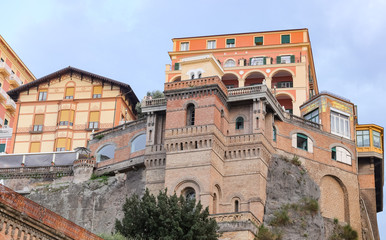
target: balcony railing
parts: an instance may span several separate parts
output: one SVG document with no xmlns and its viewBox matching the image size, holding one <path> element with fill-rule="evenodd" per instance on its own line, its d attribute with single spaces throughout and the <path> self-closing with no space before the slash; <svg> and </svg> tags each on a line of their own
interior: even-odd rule
<svg viewBox="0 0 386 240">
<path fill-rule="evenodd" d="M 37 133 L 35 134 L 39 133 L 42 133 L 44 129 L 45 130 L 47 129 L 42 125 L 31 125 L 30 128 L 29 132 L 32 134 Z"/>
<path fill-rule="evenodd" d="M 276 64 L 283 64 L 300 63 L 302 58 L 298 57 L 285 56 L 281 56 L 281 58 L 273 57 L 258 57 L 250 59 L 238 59 L 237 63 L 231 64 L 225 62 L 221 64 L 224 68 L 238 67 L 249 66 L 257 66 L 255 67 L 262 66 Z"/>
<path fill-rule="evenodd" d="M 9 97 L 5 90 L 4 89 L 0 87 L 0 99 L 5 100 L 7 100 Z"/>
<path fill-rule="evenodd" d="M 4 127 L 0 128 L 0 138 L 11 138 L 12 136 L 13 128 L 11 128 L 7 126 L 2 126 Z"/>
<path fill-rule="evenodd" d="M 264 92 L 267 88 L 265 85 L 255 85 L 253 86 L 244 87 L 238 88 L 234 88 L 228 89 L 228 96 L 233 96 L 249 94 Z"/>
<path fill-rule="evenodd" d="M 6 75 L 6 76 L 10 76 L 12 73 L 12 71 L 10 67 L 4 62 L 0 62 L 0 73 L 2 73 Z"/>
<path fill-rule="evenodd" d="M 291 114 L 290 117 L 290 119 L 299 123 L 302 124 L 315 128 L 322 130 L 322 125 L 318 123 L 316 123 L 312 121 L 307 120 L 305 119 Z"/>
<path fill-rule="evenodd" d="M 8 110 L 15 111 L 16 109 L 16 104 L 9 96 L 6 103 L 6 107 Z"/>
<path fill-rule="evenodd" d="M 17 87 L 22 85 L 23 84 L 19 77 L 15 74 L 12 74 L 10 77 L 10 84 Z"/>
<path fill-rule="evenodd" d="M 166 105 L 166 101 L 167 102 L 165 98 L 158 98 L 156 99 L 146 99 L 141 102 L 142 107 L 150 107 Z"/>
<path fill-rule="evenodd" d="M 227 93 L 227 89 L 223 82 L 222 82 L 220 78 L 216 77 L 205 77 L 207 78 L 202 78 L 189 80 L 179 81 L 175 82 L 165 83 L 165 91 L 172 90 L 187 88 L 191 88 L 201 86 L 209 85 L 213 85 L 217 84 L 222 90 L 226 95 Z"/>
<path fill-rule="evenodd" d="M 257 226 L 259 226 L 261 223 L 254 214 L 248 211 L 244 211 L 246 212 L 230 213 L 214 214 L 209 216 L 214 219 L 218 222 L 220 223 L 223 222 L 244 222 L 249 221 L 253 223 Z"/>
</svg>

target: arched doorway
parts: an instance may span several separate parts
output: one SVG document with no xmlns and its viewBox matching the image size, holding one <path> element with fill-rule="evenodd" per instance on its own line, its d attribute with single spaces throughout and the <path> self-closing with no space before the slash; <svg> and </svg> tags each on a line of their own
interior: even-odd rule
<svg viewBox="0 0 386 240">
<path fill-rule="evenodd" d="M 235 88 L 239 87 L 239 83 L 238 78 L 235 74 L 229 73 L 227 73 L 223 75 L 222 80 L 225 85 L 228 89 L 231 88 Z"/>
<path fill-rule="evenodd" d="M 251 72 L 253 73 L 249 73 L 245 79 L 245 86 L 250 86 L 259 84 L 263 84 L 262 83 L 265 78 L 265 76 L 260 72 Z"/>
<path fill-rule="evenodd" d="M 339 221 L 344 222 L 348 221 L 348 206 L 347 201 L 346 190 L 344 186 L 339 179 L 333 176 L 324 176 L 321 181 L 320 189 L 321 191 L 320 206 L 323 217 L 331 218 L 332 219 L 337 218 Z"/>
<path fill-rule="evenodd" d="M 292 88 L 293 86 L 293 79 L 292 74 L 288 71 L 284 70 L 280 70 L 275 73 L 274 74 L 272 78 L 272 83 L 271 88 L 275 88 L 273 87 L 280 88 Z"/>
</svg>

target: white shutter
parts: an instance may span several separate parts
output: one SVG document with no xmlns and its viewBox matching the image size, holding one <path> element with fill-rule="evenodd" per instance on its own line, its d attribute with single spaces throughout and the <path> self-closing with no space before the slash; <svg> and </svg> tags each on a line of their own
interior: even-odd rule
<svg viewBox="0 0 386 240">
<path fill-rule="evenodd" d="M 307 140 L 308 148 L 308 152 L 313 153 L 313 142 L 308 136 Z"/>
<path fill-rule="evenodd" d="M 292 135 L 292 147 L 297 148 L 297 134 L 296 133 Z"/>
</svg>

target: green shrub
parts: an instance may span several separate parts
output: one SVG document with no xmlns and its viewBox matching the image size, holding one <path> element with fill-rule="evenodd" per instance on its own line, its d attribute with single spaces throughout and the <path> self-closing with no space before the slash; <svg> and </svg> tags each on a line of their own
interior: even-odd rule
<svg viewBox="0 0 386 240">
<path fill-rule="evenodd" d="M 126 238 L 122 235 L 120 233 L 116 233 L 112 235 L 103 233 L 103 234 L 98 235 L 105 240 L 126 240 Z"/>
<path fill-rule="evenodd" d="M 317 200 L 316 199 L 308 198 L 304 198 L 303 201 L 303 206 L 305 211 L 307 211 L 312 214 L 316 214 L 319 210 L 319 205 Z"/>
<path fill-rule="evenodd" d="M 278 240 L 282 239 L 282 237 L 280 233 L 278 234 L 272 232 L 262 224 L 259 228 L 257 236 L 256 235 L 255 240 Z"/>
<path fill-rule="evenodd" d="M 286 225 L 290 223 L 290 219 L 288 214 L 288 210 L 287 208 L 283 208 L 279 210 L 274 212 L 274 218 L 271 222 L 270 224 L 273 226 L 281 226 Z"/>
<path fill-rule="evenodd" d="M 334 222 L 335 226 L 331 236 L 327 239 L 332 240 L 357 240 L 358 238 L 358 233 L 354 230 L 352 228 L 349 224 L 342 226 L 338 224 L 338 220 L 335 218 L 334 217 Z"/>
<path fill-rule="evenodd" d="M 297 166 L 301 166 L 301 161 L 300 161 L 298 156 L 294 155 L 294 156 L 291 161 L 291 163 Z"/>
</svg>

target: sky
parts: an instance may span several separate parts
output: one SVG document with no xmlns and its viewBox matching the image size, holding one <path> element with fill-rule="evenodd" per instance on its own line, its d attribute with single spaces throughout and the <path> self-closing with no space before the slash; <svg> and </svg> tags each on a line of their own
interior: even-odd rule
<svg viewBox="0 0 386 240">
<path fill-rule="evenodd" d="M 171 38 L 222 34 L 305 28 L 309 30 L 319 89 L 329 91 L 349 99 L 358 106 L 359 124 L 372 123 L 386 127 L 385 99 L 386 87 L 385 41 L 386 37 L 386 0 L 376 0 L 296 1 L 259 1 L 199 0 L 191 1 L 177 0 L 173 1 L 141 0 L 40 0 L 33 1 L 23 0 L 1 0 L 1 10 L 0 33 L 37 78 L 44 76 L 68 66 L 72 66 L 129 84 L 141 100 L 148 90 L 162 90 L 165 77 L 165 64 L 171 63 L 167 52 L 172 50 Z M 378 223 L 382 239 L 386 239 L 386 197 L 384 197 L 385 212 L 378 214 Z"/>
</svg>

